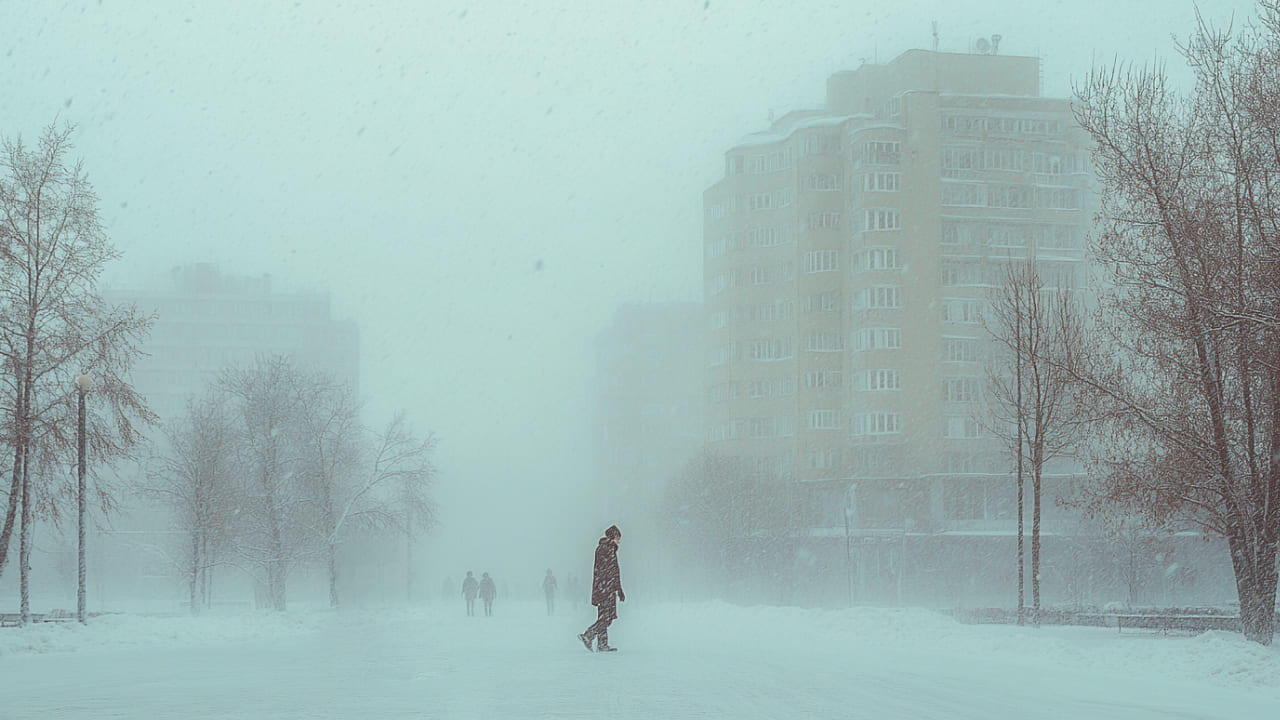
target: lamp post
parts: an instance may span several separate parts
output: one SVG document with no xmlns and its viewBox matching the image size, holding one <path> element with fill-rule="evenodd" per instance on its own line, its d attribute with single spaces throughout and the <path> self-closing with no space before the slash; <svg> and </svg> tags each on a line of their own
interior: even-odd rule
<svg viewBox="0 0 1280 720">
<path fill-rule="evenodd" d="M 86 557 L 85 553 L 86 517 L 86 395 L 91 386 L 91 379 L 86 375 L 81 375 L 76 380 L 78 395 L 78 432 L 77 437 L 78 465 L 77 491 L 78 507 L 78 575 L 77 598 L 77 619 L 81 624 L 85 623 L 86 595 Z"/>
<path fill-rule="evenodd" d="M 853 571 L 851 526 L 856 520 L 856 483 L 851 483 L 846 490 L 844 513 L 846 548 L 846 566 L 848 601 L 849 607 L 853 606 L 854 591 L 853 586 Z"/>
</svg>

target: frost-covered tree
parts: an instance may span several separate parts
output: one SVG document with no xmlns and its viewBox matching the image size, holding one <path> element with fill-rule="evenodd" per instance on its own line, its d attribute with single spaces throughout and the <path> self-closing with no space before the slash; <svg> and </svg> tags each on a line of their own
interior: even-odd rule
<svg viewBox="0 0 1280 720">
<path fill-rule="evenodd" d="M 299 445 L 300 408 L 297 387 L 300 381 L 299 370 L 284 355 L 258 359 L 251 367 L 227 370 L 221 377 L 219 386 L 230 398 L 243 460 L 236 512 L 237 522 L 230 548 L 246 564 L 256 581 L 266 586 L 269 605 L 276 610 L 285 610 L 287 601 L 287 581 L 291 571 L 315 554 L 315 507 L 313 490 L 302 470 L 304 450 Z"/>
<path fill-rule="evenodd" d="M 186 415 L 172 422 L 165 430 L 166 450 L 148 467 L 146 492 L 157 497 L 174 512 L 175 521 L 186 537 L 186 545 L 179 564 L 188 582 L 191 612 L 196 614 L 210 603 L 211 575 L 232 536 L 237 503 L 238 447 L 239 433 L 228 410 L 226 396 L 210 389 L 201 397 L 188 399 Z"/>
<path fill-rule="evenodd" d="M 88 375 L 93 383 L 87 429 L 87 452 L 94 469 L 131 452 L 141 438 L 139 428 L 155 419 L 126 378 L 152 322 L 130 306 L 109 307 L 98 294 L 97 283 L 105 264 L 119 256 L 107 237 L 98 214 L 96 196 L 80 162 L 69 162 L 72 128 L 49 125 L 33 147 L 18 138 L 0 142 L 0 310 L 0 401 L 4 414 L 3 437 L 14 457 L 5 512 L 0 534 L 0 572 L 6 561 L 16 520 L 20 527 L 19 561 L 21 609 L 24 620 L 29 617 L 30 532 L 38 513 L 56 517 L 61 500 L 75 493 L 69 478 L 75 477 L 77 416 L 74 383 L 78 375 Z M 98 482 L 97 499 L 104 509 L 112 504 L 111 490 Z"/>
</svg>

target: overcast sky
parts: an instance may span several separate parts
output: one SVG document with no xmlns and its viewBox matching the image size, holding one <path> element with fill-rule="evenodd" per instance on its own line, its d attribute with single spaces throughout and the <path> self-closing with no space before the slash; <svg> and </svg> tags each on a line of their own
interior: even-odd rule
<svg viewBox="0 0 1280 720">
<path fill-rule="evenodd" d="M 161 2 L 0 0 L 0 134 L 33 136 L 54 117 L 79 124 L 78 147 L 102 200 L 102 213 L 124 260 L 108 272 L 115 286 L 191 261 L 216 261 L 232 272 L 270 273 L 285 287 L 328 287 L 340 314 L 362 326 L 363 389 L 375 418 L 403 406 L 418 425 L 440 434 L 442 527 L 434 542 L 439 577 L 465 563 L 507 574 L 561 564 L 569 552 L 587 556 L 592 540 L 576 531 L 608 523 L 583 512 L 574 499 L 590 478 L 589 401 L 592 373 L 591 339 L 620 301 L 700 297 L 700 194 L 719 172 L 723 150 L 743 135 L 763 128 L 770 113 L 820 104 L 828 73 L 930 44 L 930 20 L 940 22 L 942 50 L 964 50 L 972 37 L 1002 34 L 1000 53 L 1043 56 L 1046 95 L 1065 96 L 1094 61 L 1168 59 L 1177 77 L 1187 76 L 1172 53 L 1172 35 L 1186 36 L 1195 22 L 1188 0 L 1027 1 L 633 2 Z M 1201 2 L 1210 20 L 1251 14 L 1248 0 Z"/>
</svg>

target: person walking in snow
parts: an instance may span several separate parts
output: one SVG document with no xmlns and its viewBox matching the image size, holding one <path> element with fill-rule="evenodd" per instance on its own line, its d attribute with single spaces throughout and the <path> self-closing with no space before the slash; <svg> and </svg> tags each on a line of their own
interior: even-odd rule
<svg viewBox="0 0 1280 720">
<path fill-rule="evenodd" d="M 574 573 L 569 573 L 567 577 L 566 585 L 572 604 L 575 609 L 580 605 L 580 586 L 578 578 Z"/>
<path fill-rule="evenodd" d="M 548 568 L 542 584 L 542 588 L 545 594 L 548 616 L 553 615 L 557 588 L 557 581 L 553 574 L 552 570 Z"/>
<path fill-rule="evenodd" d="M 479 584 L 479 595 L 483 602 L 486 616 L 492 616 L 493 603 L 496 596 L 496 587 L 493 580 L 487 572 L 483 572 L 481 580 Z"/>
<path fill-rule="evenodd" d="M 474 616 L 474 604 L 479 587 L 478 581 L 474 578 L 472 571 L 467 571 L 466 577 L 463 582 L 462 587 L 462 594 L 466 601 L 466 610 L 468 616 Z"/>
<path fill-rule="evenodd" d="M 578 636 L 588 650 L 592 650 L 592 639 L 596 640 L 596 652 L 612 652 L 617 650 L 608 644 L 608 627 L 617 616 L 616 603 L 620 601 L 625 602 L 625 594 L 621 585 L 617 551 L 621 536 L 619 528 L 614 524 L 605 531 L 605 536 L 599 539 L 595 553 L 592 586 L 592 604 L 597 607 L 598 615 L 597 621 Z"/>
</svg>

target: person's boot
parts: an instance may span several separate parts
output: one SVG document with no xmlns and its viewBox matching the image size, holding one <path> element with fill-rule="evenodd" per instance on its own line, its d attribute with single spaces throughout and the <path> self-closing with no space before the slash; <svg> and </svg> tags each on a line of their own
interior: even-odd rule
<svg viewBox="0 0 1280 720">
<path fill-rule="evenodd" d="M 592 651 L 592 640 L 585 633 L 577 635 L 578 637 L 588 651 Z"/>
<path fill-rule="evenodd" d="M 613 652 L 617 651 L 617 648 L 610 646 L 608 642 L 608 637 L 607 633 L 600 633 L 597 637 L 597 645 L 596 652 Z"/>
</svg>

